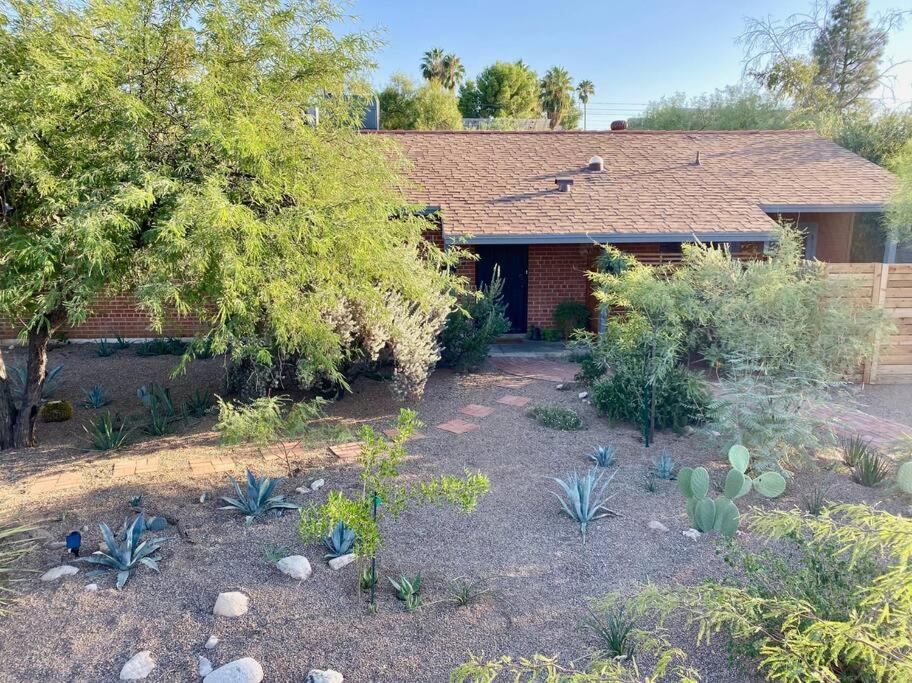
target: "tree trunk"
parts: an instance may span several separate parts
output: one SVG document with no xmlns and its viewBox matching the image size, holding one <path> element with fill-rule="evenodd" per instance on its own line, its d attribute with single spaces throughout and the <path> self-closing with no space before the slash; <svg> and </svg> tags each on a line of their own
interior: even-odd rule
<svg viewBox="0 0 912 683">
<path fill-rule="evenodd" d="M 47 349 L 51 334 L 49 326 L 44 326 L 29 333 L 25 384 L 22 403 L 17 406 L 17 397 L 13 396 L 6 368 L 0 358 L 0 449 L 31 447 L 35 445 L 35 425 L 38 415 L 47 369 Z"/>
<path fill-rule="evenodd" d="M 14 444 L 13 436 L 14 428 L 18 415 L 18 411 L 14 403 L 9 382 L 8 372 L 3 357 L 2 351 L 0 351 L 0 450 L 11 449 Z"/>
</svg>

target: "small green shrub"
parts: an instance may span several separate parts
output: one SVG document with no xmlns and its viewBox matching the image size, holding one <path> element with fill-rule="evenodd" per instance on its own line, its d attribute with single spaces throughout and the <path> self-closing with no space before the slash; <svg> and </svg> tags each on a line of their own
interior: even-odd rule
<svg viewBox="0 0 912 683">
<path fill-rule="evenodd" d="M 565 431 L 579 430 L 582 426 L 582 420 L 576 412 L 570 409 L 552 405 L 542 405 L 530 408 L 527 412 L 528 416 L 543 426 L 548 428 Z"/>
<path fill-rule="evenodd" d="M 564 337 L 562 331 L 558 329 L 554 328 L 547 328 L 542 330 L 542 340 L 546 342 L 556 342 L 561 341 Z"/>
<path fill-rule="evenodd" d="M 270 546 L 264 552 L 264 561 L 268 564 L 274 565 L 286 557 L 291 556 L 291 552 L 286 546 Z"/>
<path fill-rule="evenodd" d="M 510 323 L 506 315 L 502 295 L 503 280 L 496 276 L 489 285 L 477 292 L 469 293 L 460 303 L 460 307 L 449 314 L 444 328 L 441 334 L 441 362 L 460 371 L 469 371 L 477 368 L 486 359 L 490 347 L 498 337 L 510 330 Z"/>
<path fill-rule="evenodd" d="M 109 412 L 100 416 L 94 421 L 83 427 L 86 433 L 90 450 L 102 451 L 115 450 L 123 446 L 130 434 L 125 423 L 119 416 L 113 418 Z"/>
<path fill-rule="evenodd" d="M 481 579 L 473 581 L 461 577 L 451 581 L 448 587 L 448 591 L 454 604 L 458 606 L 466 606 L 479 600 L 482 596 L 490 591 L 488 579 Z"/>
<path fill-rule="evenodd" d="M 603 377 L 606 373 L 606 369 L 596 354 L 590 352 L 583 355 L 579 360 L 580 370 L 575 376 L 576 381 L 582 382 L 590 386 Z"/>
<path fill-rule="evenodd" d="M 288 399 L 273 396 L 255 399 L 247 404 L 239 404 L 226 401 L 220 397 L 216 397 L 219 413 L 215 429 L 219 434 L 220 443 L 230 445 L 249 443 L 265 445 L 276 439 L 285 424 L 282 411 Z"/>
<path fill-rule="evenodd" d="M 579 329 L 586 330 L 589 324 L 590 313 L 586 305 L 582 302 L 566 300 L 559 303 L 554 310 L 552 317 L 555 328 L 560 332 L 565 339 L 570 339 L 574 332 Z"/>
<path fill-rule="evenodd" d="M 196 389 L 184 402 L 182 411 L 185 416 L 196 418 L 203 418 L 212 410 L 214 403 L 212 394 Z"/>
<path fill-rule="evenodd" d="M 682 368 L 672 368 L 664 376 L 663 380 L 655 387 L 656 429 L 671 429 L 679 433 L 688 425 L 702 424 L 708 417 L 711 397 L 705 383 L 697 374 Z M 595 383 L 591 392 L 592 401 L 597 410 L 611 420 L 631 423 L 643 427 L 645 390 L 642 377 L 619 369 L 616 373 Z"/>
<path fill-rule="evenodd" d="M 52 422 L 62 422 L 70 420 L 73 414 L 73 409 L 72 404 L 64 400 L 54 400 L 43 404 L 39 410 L 39 416 L 43 422 L 49 423 Z"/>
<path fill-rule="evenodd" d="M 890 465 L 889 460 L 874 449 L 868 449 L 858 456 L 854 466 L 853 475 L 856 482 L 868 487 L 873 487 L 878 485 L 884 481 L 890 474 Z"/>
<path fill-rule="evenodd" d="M 142 356 L 178 355 L 183 355 L 187 348 L 187 344 L 179 339 L 170 337 L 168 338 L 158 338 L 142 343 L 136 345 L 136 351 L 137 355 Z"/>
</svg>

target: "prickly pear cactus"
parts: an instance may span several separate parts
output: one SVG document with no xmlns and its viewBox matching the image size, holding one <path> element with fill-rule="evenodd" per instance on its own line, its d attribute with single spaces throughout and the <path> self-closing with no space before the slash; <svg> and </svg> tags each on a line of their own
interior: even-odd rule
<svg viewBox="0 0 912 683">
<path fill-rule="evenodd" d="M 912 495 L 912 461 L 909 461 L 900 466 L 896 478 L 899 489 L 907 494 Z"/>
<path fill-rule="evenodd" d="M 761 495 L 768 498 L 774 498 L 782 495 L 786 488 L 786 482 L 782 475 L 776 472 L 765 472 L 753 480 L 753 486 L 754 490 Z"/>
</svg>

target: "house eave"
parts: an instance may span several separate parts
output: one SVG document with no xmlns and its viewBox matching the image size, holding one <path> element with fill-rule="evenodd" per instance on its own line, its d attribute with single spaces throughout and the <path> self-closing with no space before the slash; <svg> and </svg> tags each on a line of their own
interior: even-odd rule
<svg viewBox="0 0 912 683">
<path fill-rule="evenodd" d="M 644 232 L 630 233 L 580 233 L 540 234 L 480 235 L 449 235 L 445 237 L 447 245 L 499 245 L 522 244 L 568 244 L 615 243 L 619 244 L 642 243 L 692 242 L 698 240 L 705 242 L 729 242 L 752 241 L 762 242 L 774 239 L 774 233 L 766 230 L 761 232 L 696 232 L 678 233 L 660 232 L 648 233 Z"/>
<path fill-rule="evenodd" d="M 759 208 L 766 213 L 799 213 L 803 212 L 824 213 L 860 213 L 881 212 L 885 210 L 885 205 L 881 203 L 875 203 L 871 204 L 824 205 L 810 204 L 760 204 Z"/>
</svg>

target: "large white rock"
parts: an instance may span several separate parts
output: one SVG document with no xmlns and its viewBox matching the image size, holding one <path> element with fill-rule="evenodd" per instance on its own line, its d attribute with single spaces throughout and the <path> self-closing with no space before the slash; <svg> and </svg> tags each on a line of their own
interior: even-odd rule
<svg viewBox="0 0 912 683">
<path fill-rule="evenodd" d="M 311 483 L 310 488 L 312 491 L 316 491 L 323 487 L 325 483 L 324 479 L 320 478 Z"/>
<path fill-rule="evenodd" d="M 276 567 L 283 573 L 291 577 L 302 581 L 308 578 L 312 573 L 312 568 L 307 558 L 300 555 L 291 555 L 283 558 L 277 562 Z"/>
<path fill-rule="evenodd" d="M 334 670 L 327 670 L 311 669 L 308 673 L 305 683 L 343 683 L 344 679 L 342 674 Z"/>
<path fill-rule="evenodd" d="M 350 553 L 329 560 L 329 565 L 332 570 L 338 570 L 355 561 L 357 555 Z"/>
<path fill-rule="evenodd" d="M 125 681 L 132 681 L 145 679 L 152 671 L 155 667 L 155 663 L 151 656 L 151 652 L 147 650 L 135 654 L 123 667 L 120 672 L 119 679 Z"/>
<path fill-rule="evenodd" d="M 228 617 L 237 617 L 247 613 L 249 601 L 248 597 L 242 593 L 238 592 L 219 593 L 213 611 L 214 615 Z"/>
<path fill-rule="evenodd" d="M 260 683 L 264 677 L 263 668 L 254 658 L 246 657 L 231 662 L 222 666 L 205 676 L 204 683 Z"/>
<path fill-rule="evenodd" d="M 79 570 L 77 567 L 70 565 L 62 565 L 53 568 L 44 573 L 40 578 L 42 582 L 48 582 L 57 580 L 65 576 L 78 574 Z"/>
</svg>

